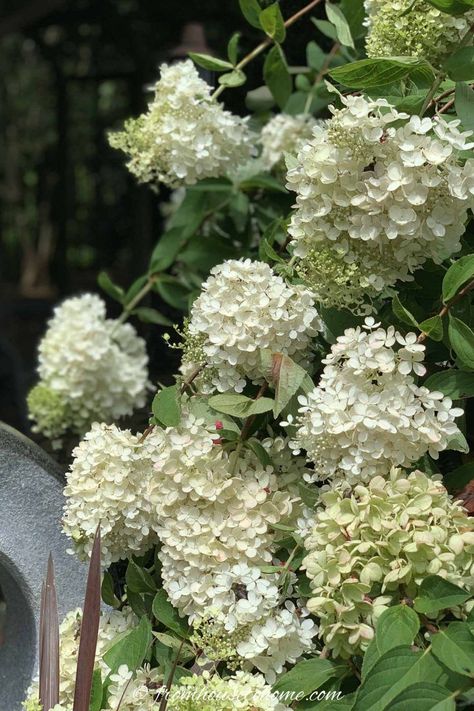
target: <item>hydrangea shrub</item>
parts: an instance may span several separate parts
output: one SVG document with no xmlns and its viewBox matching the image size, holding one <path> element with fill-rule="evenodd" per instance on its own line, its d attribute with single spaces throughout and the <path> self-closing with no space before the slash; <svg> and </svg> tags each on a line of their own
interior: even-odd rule
<svg viewBox="0 0 474 711">
<path fill-rule="evenodd" d="M 263 36 L 256 48 L 244 55 L 234 34 L 229 41 L 227 59 L 194 54 L 186 61 L 162 66 L 148 111 L 109 136 L 111 145 L 126 153 L 128 169 L 139 182 L 176 189 L 166 209 L 166 227 L 151 255 L 148 272 L 125 290 L 101 273 L 98 284 L 123 307 L 120 318 L 107 319 L 104 301 L 92 294 L 70 298 L 57 308 L 39 348 L 39 382 L 28 399 L 35 428 L 58 444 L 68 431 L 80 438 L 67 474 L 63 527 L 75 555 L 90 557 L 98 525 L 102 534 L 103 600 L 113 610 L 102 613 L 95 663 L 92 711 L 231 711 L 281 711 L 320 708 L 366 711 L 468 708 L 474 697 L 474 552 L 471 398 L 474 394 L 474 258 L 472 216 L 474 198 L 473 0 L 343 0 L 325 3 L 327 20 L 315 19 L 315 38 L 306 46 L 306 66 L 289 67 L 284 50 L 285 35 L 324 1 L 304 2 L 294 16 L 284 18 L 279 3 L 239 0 L 244 16 Z M 163 334 L 170 346 L 183 350 L 179 372 L 168 386 L 149 385 L 145 345 L 134 319 L 165 327 L 167 319 L 146 301 L 155 293 L 176 311 L 175 335 Z M 60 696 L 53 711 L 74 711 L 73 688 L 81 631 L 81 611 L 74 611 L 62 622 Z M 242 117 L 225 110 L 222 92 L 246 83 L 246 66 L 263 58 L 264 87 L 248 94 L 252 115 Z M 142 432 L 133 432 L 125 418 L 140 410 L 151 414 Z M 41 711 L 36 684 L 25 702 L 25 711 Z M 200 67 L 216 73 L 215 89 L 200 76 Z"/>
</svg>

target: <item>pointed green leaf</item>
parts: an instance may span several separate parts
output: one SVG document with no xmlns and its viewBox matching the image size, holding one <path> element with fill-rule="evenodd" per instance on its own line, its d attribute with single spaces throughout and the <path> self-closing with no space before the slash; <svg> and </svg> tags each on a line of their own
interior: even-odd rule
<svg viewBox="0 0 474 711">
<path fill-rule="evenodd" d="M 249 24 L 261 30 L 260 17 L 261 8 L 258 0 L 239 0 L 240 9 L 245 18 Z"/>
<path fill-rule="evenodd" d="M 474 278 L 474 254 L 470 254 L 462 257 L 451 265 L 444 277 L 442 286 L 443 300 L 445 303 L 451 300 L 457 293 L 464 284 Z"/>
<path fill-rule="evenodd" d="M 171 427 L 178 426 L 181 420 L 181 394 L 178 386 L 174 385 L 162 389 L 156 394 L 152 404 L 152 409 L 154 416 L 160 423 L 166 427 Z"/>
<path fill-rule="evenodd" d="M 411 685 L 400 694 L 386 707 L 386 711 L 455 711 L 456 705 L 451 691 L 445 687 L 425 681 Z"/>
<path fill-rule="evenodd" d="M 152 608 L 153 614 L 164 626 L 181 636 L 187 638 L 190 632 L 186 618 L 181 618 L 176 608 L 171 604 L 165 591 L 163 589 L 159 590 L 154 599 Z"/>
<path fill-rule="evenodd" d="M 438 342 L 442 340 L 444 335 L 443 324 L 443 320 L 438 314 L 423 321 L 419 325 L 419 329 L 433 340 Z"/>
<path fill-rule="evenodd" d="M 208 70 L 217 72 L 228 71 L 233 69 L 233 65 L 229 62 L 209 55 L 191 52 L 189 52 L 189 56 L 195 63 L 204 68 Z"/>
<path fill-rule="evenodd" d="M 471 634 L 468 623 L 458 622 L 453 622 L 446 629 L 442 629 L 437 633 L 432 636 L 432 650 L 434 655 L 449 669 L 459 674 L 474 677 L 474 636 Z"/>
<path fill-rule="evenodd" d="M 348 22 L 340 7 L 332 3 L 326 2 L 326 12 L 328 19 L 335 27 L 337 38 L 341 45 L 355 49 L 354 41 L 351 32 Z"/>
<path fill-rule="evenodd" d="M 148 571 L 138 565 L 132 560 L 130 560 L 127 569 L 125 578 L 127 586 L 131 591 L 137 593 L 156 592 L 156 585 L 153 578 Z"/>
<path fill-rule="evenodd" d="M 264 65 L 264 79 L 274 98 L 280 108 L 284 108 L 291 94 L 292 88 L 292 81 L 288 69 L 285 56 L 280 46 L 276 45 L 267 53 Z"/>
<path fill-rule="evenodd" d="M 235 32 L 229 41 L 227 48 L 227 53 L 230 61 L 234 66 L 237 62 L 238 56 L 238 46 L 241 35 L 241 32 Z"/>
<path fill-rule="evenodd" d="M 415 72 L 429 80 L 433 77 L 432 69 L 426 60 L 412 57 L 396 57 L 380 59 L 363 59 L 331 70 L 328 75 L 341 84 L 350 88 L 368 89 L 380 87 L 400 81 L 406 78 Z"/>
<path fill-rule="evenodd" d="M 474 333 L 470 327 L 462 321 L 449 313 L 449 319 L 448 332 L 451 345 L 453 349 L 463 364 L 474 369 Z"/>
<path fill-rule="evenodd" d="M 280 44 L 285 40 L 286 30 L 283 17 L 281 11 L 279 2 L 275 2 L 261 11 L 259 18 L 261 26 L 268 36 Z"/>
<path fill-rule="evenodd" d="M 461 605 L 473 596 L 461 588 L 438 576 L 432 575 L 424 579 L 419 587 L 418 594 L 414 602 L 414 607 L 417 612 L 429 615 L 433 615 L 442 610 Z"/>
<path fill-rule="evenodd" d="M 419 326 L 418 323 L 414 317 L 402 304 L 397 294 L 395 294 L 392 300 L 392 309 L 394 314 L 399 320 L 412 326 L 418 329 Z"/>
<path fill-rule="evenodd" d="M 288 672 L 279 677 L 273 687 L 273 691 L 277 693 L 289 692 L 300 693 L 305 696 L 318 689 L 330 679 L 334 677 L 341 677 L 347 674 L 348 670 L 346 665 L 337 663 L 327 659 L 323 659 L 319 657 L 313 657 L 299 662 Z"/>
<path fill-rule="evenodd" d="M 456 84 L 455 95 L 455 105 L 457 116 L 461 120 L 463 127 L 467 130 L 474 131 L 474 91 L 466 82 L 459 82 Z"/>
<path fill-rule="evenodd" d="M 471 47 L 463 47 L 458 50 L 446 60 L 444 67 L 451 79 L 456 82 L 461 81 L 472 81 L 474 78 L 474 47 L 470 46 Z"/>
<path fill-rule="evenodd" d="M 209 398 L 209 405 L 218 412 L 242 418 L 271 411 L 274 403 L 273 399 L 262 397 L 258 399 L 254 400 L 243 395 L 231 393 L 226 393 L 213 396 Z"/>
</svg>

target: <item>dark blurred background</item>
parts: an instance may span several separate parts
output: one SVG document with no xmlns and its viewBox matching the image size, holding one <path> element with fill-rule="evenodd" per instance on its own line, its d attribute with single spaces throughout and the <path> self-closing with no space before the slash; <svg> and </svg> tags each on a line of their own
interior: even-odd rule
<svg viewBox="0 0 474 711">
<path fill-rule="evenodd" d="M 251 49 L 261 36 L 243 20 L 236 0 L 13 0 L 0 1 L 0 419 L 28 433 L 24 395 L 35 380 L 36 347 L 55 303 L 70 294 L 97 289 L 97 273 L 105 268 L 124 287 L 145 270 L 150 251 L 159 238 L 161 226 L 160 203 L 170 198 L 166 190 L 157 196 L 146 187 L 136 185 L 125 168 L 123 156 L 108 146 L 107 132 L 120 126 L 127 117 L 141 113 L 147 104 L 146 88 L 156 80 L 158 64 L 185 56 L 188 51 L 212 52 L 224 57 L 228 39 L 234 30 L 242 31 L 241 49 Z M 174 368 L 157 327 L 139 327 L 147 339 L 155 369 L 164 379 Z M 305 64 L 304 48 L 315 32 L 308 20 L 293 28 L 286 46 L 290 64 Z M 225 93 L 226 106 L 237 112 L 245 112 L 245 87 Z M 255 63 L 249 70 L 249 89 L 261 85 L 261 63 Z M 281 0 L 282 12 L 287 17 L 304 5 L 304 0 Z M 156 306 L 166 313 L 168 309 L 158 302 Z"/>
</svg>

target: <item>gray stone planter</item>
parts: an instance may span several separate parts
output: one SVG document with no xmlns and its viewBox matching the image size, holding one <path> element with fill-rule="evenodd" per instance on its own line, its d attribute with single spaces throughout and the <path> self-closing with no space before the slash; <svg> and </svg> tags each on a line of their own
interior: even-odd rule
<svg viewBox="0 0 474 711">
<path fill-rule="evenodd" d="M 37 640 L 41 587 L 46 571 L 48 555 L 52 553 L 55 565 L 60 619 L 71 609 L 82 605 L 87 568 L 66 552 L 69 543 L 60 528 L 63 503 L 63 481 L 57 465 L 36 445 L 13 429 L 0 424 L 0 586 L 6 602 L 6 612 L 3 642 L 0 646 L 0 711 L 20 711 L 25 691 L 36 671 L 38 651 Z"/>
</svg>

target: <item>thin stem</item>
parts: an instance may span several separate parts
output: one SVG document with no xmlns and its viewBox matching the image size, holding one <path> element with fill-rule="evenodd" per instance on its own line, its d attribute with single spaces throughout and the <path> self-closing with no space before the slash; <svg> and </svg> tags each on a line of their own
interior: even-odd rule
<svg viewBox="0 0 474 711">
<path fill-rule="evenodd" d="M 283 581 L 296 554 L 301 547 L 300 544 L 296 544 L 292 550 L 285 564 L 282 568 L 277 585 L 280 586 Z"/>
<path fill-rule="evenodd" d="M 256 415 L 251 415 L 247 417 L 242 428 L 238 442 L 236 448 L 233 453 L 234 457 L 233 463 L 231 469 L 231 475 L 234 474 L 237 467 L 239 455 L 242 448 L 244 442 L 248 437 L 250 430 L 255 419 Z M 263 396 L 267 389 L 269 383 L 264 382 L 260 388 L 254 400 L 257 400 Z"/>
<path fill-rule="evenodd" d="M 441 73 L 437 74 L 433 83 L 423 103 L 422 107 L 420 111 L 420 116 L 422 117 L 428 108 L 431 104 L 433 100 L 437 90 L 441 84 L 444 79 L 444 74 Z"/>
<path fill-rule="evenodd" d="M 274 41 L 268 37 L 263 41 L 249 53 L 234 67 L 234 70 L 241 70 L 254 59 L 267 49 Z M 323 0 L 313 0 L 285 21 L 284 26 L 288 28 L 319 4 Z M 217 99 L 227 87 L 221 84 L 214 92 L 212 96 L 213 99 Z"/>
<path fill-rule="evenodd" d="M 462 289 L 450 300 L 444 305 L 437 315 L 442 319 L 448 314 L 451 308 L 455 305 L 466 295 L 474 289 L 474 280 L 472 280 Z M 424 342 L 429 335 L 423 331 L 419 336 L 417 340 L 418 344 Z"/>
<path fill-rule="evenodd" d="M 159 275 L 155 274 L 149 277 L 147 282 L 131 301 L 126 305 L 121 315 L 117 321 L 117 325 L 122 324 L 127 320 L 135 308 L 140 302 L 152 289 Z"/>
<path fill-rule="evenodd" d="M 178 663 L 179 657 L 183 647 L 185 640 L 183 639 L 178 649 L 166 684 L 166 688 L 165 693 L 160 703 L 159 711 L 163 711 L 167 708 L 169 692 L 171 688 Z"/>
</svg>

